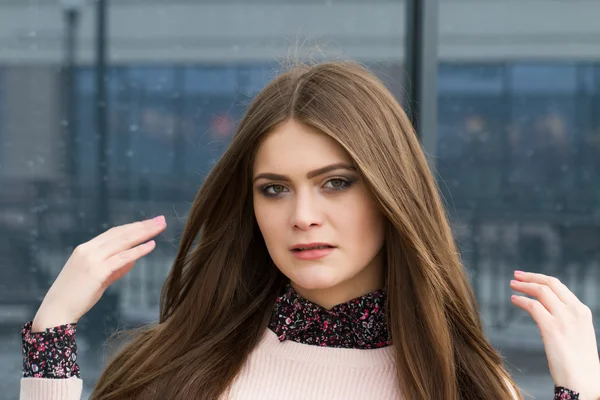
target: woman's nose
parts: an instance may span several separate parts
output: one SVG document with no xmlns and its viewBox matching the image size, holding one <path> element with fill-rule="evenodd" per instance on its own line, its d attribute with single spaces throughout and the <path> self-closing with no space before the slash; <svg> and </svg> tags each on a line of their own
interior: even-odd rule
<svg viewBox="0 0 600 400">
<path fill-rule="evenodd" d="M 313 226 L 321 225 L 322 221 L 322 213 L 320 209 L 318 200 L 309 194 L 302 194 L 297 196 L 294 209 L 293 221 L 293 225 L 300 229 L 305 230 Z"/>
</svg>

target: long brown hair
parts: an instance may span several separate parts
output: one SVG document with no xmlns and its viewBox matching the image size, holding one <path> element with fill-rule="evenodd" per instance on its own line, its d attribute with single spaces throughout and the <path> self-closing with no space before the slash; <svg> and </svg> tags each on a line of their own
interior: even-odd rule
<svg viewBox="0 0 600 400">
<path fill-rule="evenodd" d="M 398 385 L 407 398 L 456 400 L 521 398 L 500 357 L 485 337 L 475 299 L 459 256 L 435 182 L 413 128 L 398 102 L 379 80 L 358 63 L 337 61 L 295 66 L 274 79 L 253 100 L 229 147 L 208 176 L 194 200 L 173 266 L 162 290 L 159 322 L 134 331 L 134 337 L 109 364 L 100 377 L 91 400 L 106 400 L 132 398 L 157 399 L 218 399 L 229 386 L 266 329 L 275 299 L 286 280 L 271 260 L 255 220 L 252 205 L 251 175 L 254 156 L 262 138 L 280 123 L 292 118 L 333 138 L 348 152 L 386 217 L 385 250 L 387 261 L 388 324 L 395 347 Z"/>
</svg>

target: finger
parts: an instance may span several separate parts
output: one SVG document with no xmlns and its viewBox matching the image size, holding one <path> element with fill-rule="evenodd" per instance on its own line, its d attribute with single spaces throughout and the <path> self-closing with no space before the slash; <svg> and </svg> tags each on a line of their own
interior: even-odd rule
<svg viewBox="0 0 600 400">
<path fill-rule="evenodd" d="M 511 300 L 515 305 L 529 313 L 538 326 L 541 332 L 552 323 L 554 317 L 547 310 L 539 301 L 522 296 L 514 295 L 511 296 Z"/>
<path fill-rule="evenodd" d="M 151 240 L 150 242 L 144 243 L 133 248 L 119 253 L 113 256 L 107 260 L 107 273 L 113 276 L 116 274 L 119 278 L 123 276 L 131 269 L 136 261 L 153 251 L 156 245 L 155 241 Z M 122 269 L 127 266 L 129 267 L 126 271 Z"/>
<path fill-rule="evenodd" d="M 567 286 L 562 283 L 558 278 L 542 274 L 529 272 L 515 271 L 515 278 L 520 281 L 528 282 L 532 282 L 545 285 L 551 288 L 561 301 L 566 304 L 571 305 L 580 303 L 579 299 L 569 290 Z"/>
<path fill-rule="evenodd" d="M 133 222 L 113 227 L 100 234 L 89 241 L 88 244 L 92 245 L 96 247 L 103 244 L 108 240 L 114 237 L 115 234 L 120 234 L 124 232 L 129 231 L 145 224 L 145 225 L 149 226 L 154 220 L 156 224 L 164 222 L 164 216 L 157 216 L 157 217 L 149 219 L 138 221 Z"/>
<path fill-rule="evenodd" d="M 166 224 L 164 217 L 156 219 L 141 221 L 117 227 L 109 234 L 104 237 L 102 242 L 95 245 L 98 257 L 102 259 L 107 259 L 121 252 L 148 241 L 159 234 L 166 229 Z"/>
<path fill-rule="evenodd" d="M 511 280 L 510 285 L 512 289 L 522 293 L 536 298 L 552 315 L 557 316 L 561 315 L 563 313 L 566 306 L 559 298 L 550 287 L 542 284 L 527 282 L 522 282 L 514 280 Z"/>
</svg>

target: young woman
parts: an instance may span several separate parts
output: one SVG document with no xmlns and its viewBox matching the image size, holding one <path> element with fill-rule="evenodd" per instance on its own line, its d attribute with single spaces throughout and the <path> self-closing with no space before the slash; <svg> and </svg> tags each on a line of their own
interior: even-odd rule
<svg viewBox="0 0 600 400">
<path fill-rule="evenodd" d="M 352 62 L 328 62 L 310 66 L 300 65 L 278 76 L 256 96 L 226 152 L 207 178 L 194 201 L 174 264 L 162 290 L 159 322 L 136 331 L 136 335 L 105 368 L 91 396 L 93 400 L 132 399 L 491 399 L 522 399 L 500 356 L 485 338 L 476 302 L 460 259 L 435 182 L 409 120 L 393 96 L 364 68 Z M 77 364 L 74 338 L 77 320 L 96 303 L 108 286 L 126 274 L 137 260 L 154 250 L 153 238 L 166 228 L 163 216 L 152 220 L 116 227 L 77 247 L 43 301 L 35 319 L 24 326 L 24 377 L 21 382 L 21 400 L 80 399 L 82 383 Z M 600 365 L 590 310 L 555 278 L 517 271 L 510 287 L 533 298 L 515 296 L 512 302 L 530 313 L 540 328 L 558 399 L 600 399 Z"/>
</svg>

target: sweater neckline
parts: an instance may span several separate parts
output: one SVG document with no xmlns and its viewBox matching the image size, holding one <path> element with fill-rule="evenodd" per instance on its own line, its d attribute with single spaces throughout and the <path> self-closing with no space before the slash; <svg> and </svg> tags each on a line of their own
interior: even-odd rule
<svg viewBox="0 0 600 400">
<path fill-rule="evenodd" d="M 391 367 L 395 365 L 395 347 L 392 345 L 380 348 L 372 349 L 341 348 L 337 347 L 319 346 L 301 343 L 292 340 L 280 341 L 276 333 L 269 329 L 265 329 L 263 336 L 257 349 L 257 351 L 272 357 L 285 359 L 300 362 L 317 363 L 321 365 L 326 365 L 334 367 L 368 368 L 388 366 Z"/>
</svg>

